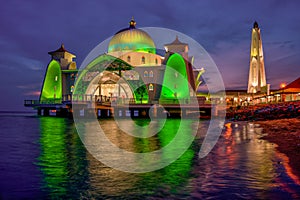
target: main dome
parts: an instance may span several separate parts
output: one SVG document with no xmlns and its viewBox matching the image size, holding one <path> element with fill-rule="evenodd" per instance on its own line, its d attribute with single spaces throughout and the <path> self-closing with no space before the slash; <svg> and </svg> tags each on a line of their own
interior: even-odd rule
<svg viewBox="0 0 300 200">
<path fill-rule="evenodd" d="M 141 52 L 154 53 L 156 52 L 156 48 L 154 42 L 148 33 L 140 29 L 135 28 L 136 23 L 133 18 L 130 23 L 129 22 L 130 26 L 117 32 L 112 38 L 109 43 L 108 48 L 108 52 L 127 51 Z"/>
</svg>

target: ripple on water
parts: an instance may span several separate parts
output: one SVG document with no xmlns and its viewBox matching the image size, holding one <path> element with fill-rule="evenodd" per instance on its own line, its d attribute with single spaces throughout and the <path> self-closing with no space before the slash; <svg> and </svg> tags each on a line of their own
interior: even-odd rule
<svg viewBox="0 0 300 200">
<path fill-rule="evenodd" d="M 153 172 L 138 174 L 127 173 L 111 169 L 95 159 L 85 148 L 76 132 L 73 122 L 67 119 L 45 117 L 41 118 L 31 117 L 7 117 L 0 116 L 0 127 L 1 131 L 0 150 L 1 159 L 0 166 L 0 198 L 19 198 L 40 199 L 44 198 L 95 199 L 191 199 L 195 198 L 202 199 L 281 199 L 290 198 L 299 199 L 300 187 L 297 177 L 291 175 L 286 156 L 277 152 L 275 146 L 264 140 L 259 139 L 260 135 L 260 127 L 245 123 L 228 123 L 214 148 L 205 158 L 200 159 L 196 158 L 210 121 L 201 122 L 196 140 L 182 157 L 168 167 Z M 133 151 L 148 151 L 159 148 L 169 142 L 170 138 L 155 136 L 150 139 L 139 140 L 120 136 L 124 134 L 114 125 L 112 120 L 102 120 L 100 123 L 105 130 L 109 130 L 109 137 L 113 138 L 116 144 Z M 178 121 L 171 119 L 165 127 L 169 137 L 173 135 L 170 131 Z"/>
</svg>

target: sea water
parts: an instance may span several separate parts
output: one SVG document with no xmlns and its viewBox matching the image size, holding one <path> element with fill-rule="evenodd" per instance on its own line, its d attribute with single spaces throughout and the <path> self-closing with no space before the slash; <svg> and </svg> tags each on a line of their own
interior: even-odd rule
<svg viewBox="0 0 300 200">
<path fill-rule="evenodd" d="M 214 148 L 205 158 L 199 159 L 198 154 L 210 121 L 201 121 L 194 141 L 181 157 L 171 164 L 159 170 L 145 173 L 131 173 L 115 170 L 103 164 L 92 156 L 86 149 L 77 133 L 73 120 L 64 118 L 46 117 L 38 117 L 34 114 L 2 113 L 0 117 L 0 153 L 1 157 L 0 166 L 0 199 L 127 199 L 243 199 L 279 199 L 300 198 L 300 190 L 299 179 L 292 173 L 284 155 L 279 153 L 273 144 L 260 139 L 261 129 L 257 126 L 245 122 L 236 124 L 237 123 L 226 122 L 223 132 Z M 176 127 L 181 119 L 168 119 L 160 133 L 149 138 L 136 138 L 124 135 L 113 119 L 99 120 L 99 124 L 106 133 L 108 138 L 116 145 L 128 151 L 137 152 L 149 152 L 157 150 L 168 144 L 176 133 Z M 149 124 L 149 120 L 138 119 L 134 122 L 142 126 Z M 193 122 L 186 122 L 186 133 L 192 132 Z M 115 157 L 113 151 L 111 156 Z"/>
</svg>

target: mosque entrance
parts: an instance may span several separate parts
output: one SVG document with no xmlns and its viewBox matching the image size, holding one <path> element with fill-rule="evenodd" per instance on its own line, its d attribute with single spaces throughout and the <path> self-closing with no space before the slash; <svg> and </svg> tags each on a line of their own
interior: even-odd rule
<svg viewBox="0 0 300 200">
<path fill-rule="evenodd" d="M 94 97 L 97 102 L 101 103 L 118 101 L 120 103 L 127 101 L 129 101 L 133 99 L 133 94 L 130 87 L 126 81 L 121 77 L 115 73 L 113 72 L 108 71 L 104 71 L 96 76 L 90 83 L 90 84 L 87 89 L 86 94 L 90 94 Z"/>
</svg>

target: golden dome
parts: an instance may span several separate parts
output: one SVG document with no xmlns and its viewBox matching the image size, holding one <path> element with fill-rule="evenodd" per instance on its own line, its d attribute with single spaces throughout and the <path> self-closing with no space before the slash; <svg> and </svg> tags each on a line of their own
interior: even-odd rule
<svg viewBox="0 0 300 200">
<path fill-rule="evenodd" d="M 155 53 L 155 47 L 156 49 L 154 42 L 150 36 L 149 34 L 142 30 L 134 28 L 136 23 L 133 18 L 129 24 L 130 24 L 129 28 L 126 28 L 119 31 L 113 36 L 109 43 L 108 50 L 108 52 L 124 51 L 128 51 L 143 52 Z"/>
</svg>

